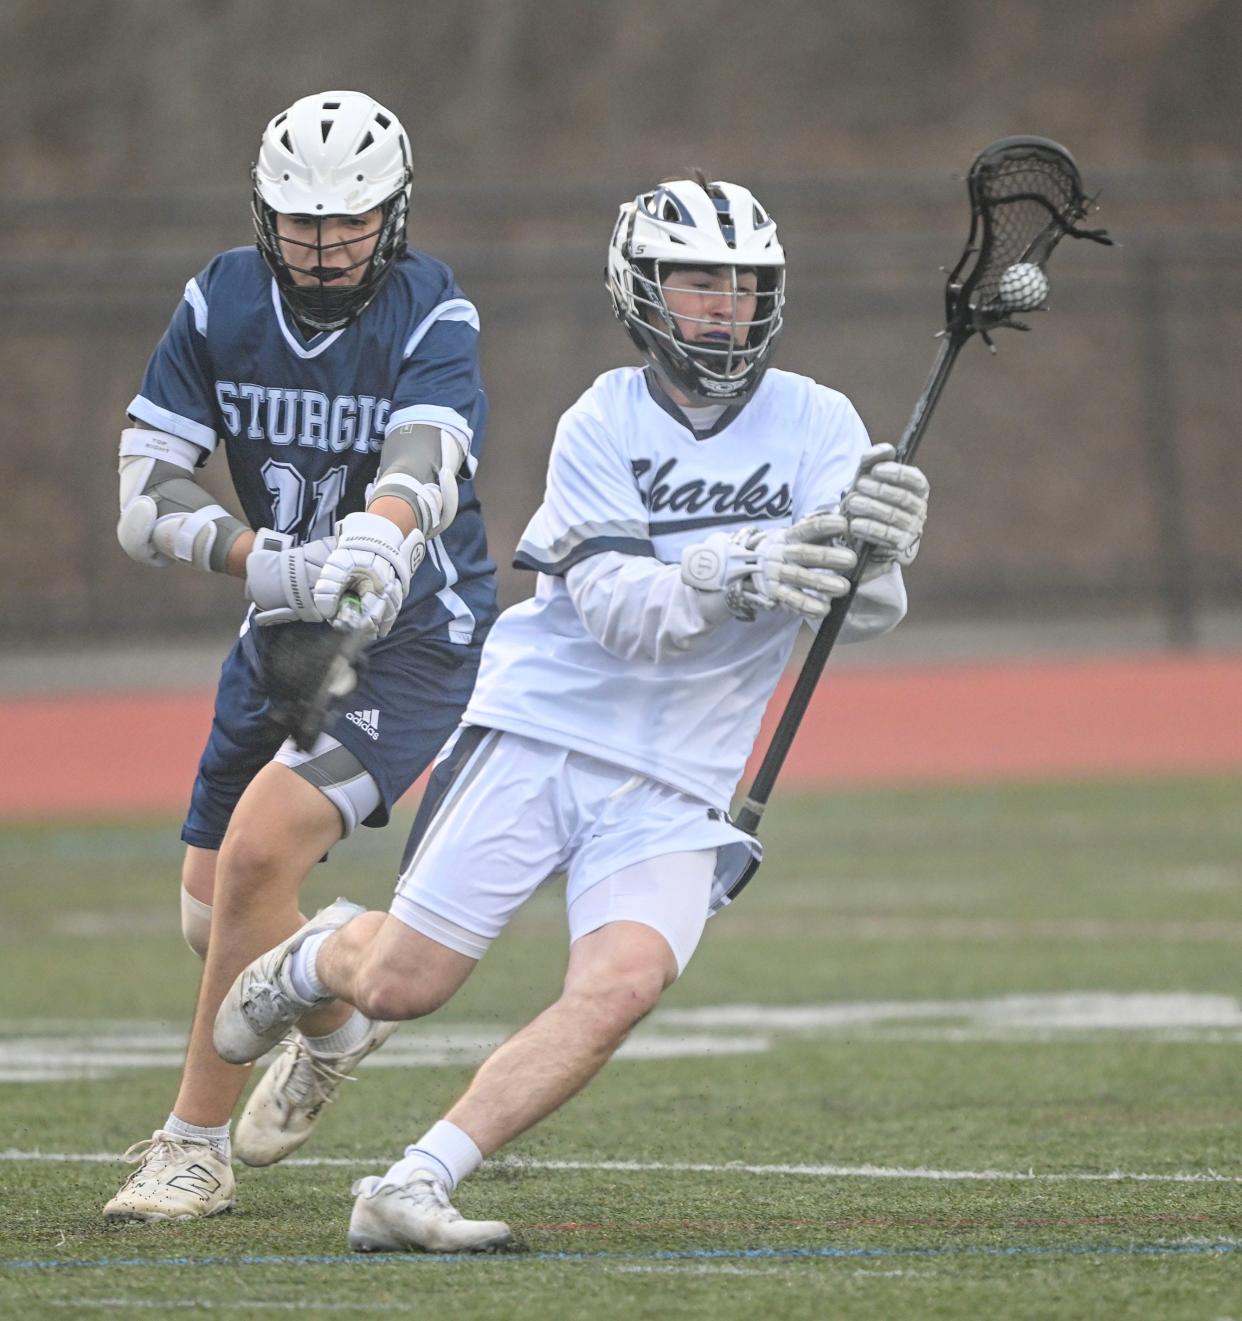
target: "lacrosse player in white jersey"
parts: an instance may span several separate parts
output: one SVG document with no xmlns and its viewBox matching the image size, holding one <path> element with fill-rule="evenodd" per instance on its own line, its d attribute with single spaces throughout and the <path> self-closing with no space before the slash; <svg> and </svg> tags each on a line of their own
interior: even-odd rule
<svg viewBox="0 0 1242 1321">
<path fill-rule="evenodd" d="M 868 569 L 840 638 L 851 642 L 891 630 L 906 611 L 902 567 L 915 557 L 926 513 L 927 481 L 917 469 L 893 462 L 891 446 L 873 446 L 847 398 L 805 377 L 768 368 L 782 320 L 785 262 L 774 222 L 746 188 L 697 176 L 663 184 L 622 207 L 610 241 L 607 277 L 614 308 L 647 363 L 604 373 L 559 422 L 544 500 L 519 543 L 516 563 L 539 573 L 535 597 L 503 613 L 485 645 L 479 680 L 458 732 L 445 748 L 414 826 L 390 913 L 368 913 L 341 899 L 240 974 L 215 1020 L 216 1049 L 232 1062 L 255 1059 L 325 998 L 337 995 L 379 1021 L 429 1015 L 457 991 L 521 904 L 554 873 L 565 872 L 570 949 L 560 998 L 486 1059 L 462 1097 L 385 1172 L 358 1181 L 348 1240 L 355 1251 L 505 1249 L 514 1239 L 504 1222 L 464 1220 L 449 1201 L 453 1188 L 499 1148 L 558 1108 L 592 1078 L 689 963 L 706 923 L 758 844 L 732 824 L 726 811 L 800 627 L 820 623 L 858 561 L 847 541 L 871 545 Z"/>
</svg>

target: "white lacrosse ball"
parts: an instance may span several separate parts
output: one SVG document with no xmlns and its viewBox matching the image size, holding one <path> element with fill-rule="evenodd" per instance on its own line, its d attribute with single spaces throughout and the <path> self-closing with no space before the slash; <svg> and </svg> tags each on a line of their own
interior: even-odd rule
<svg viewBox="0 0 1242 1321">
<path fill-rule="evenodd" d="M 1003 273 L 998 284 L 998 298 L 1003 305 L 1016 311 L 1031 311 L 1043 305 L 1049 293 L 1049 281 L 1039 265 L 1024 262 L 1012 264 Z"/>
</svg>

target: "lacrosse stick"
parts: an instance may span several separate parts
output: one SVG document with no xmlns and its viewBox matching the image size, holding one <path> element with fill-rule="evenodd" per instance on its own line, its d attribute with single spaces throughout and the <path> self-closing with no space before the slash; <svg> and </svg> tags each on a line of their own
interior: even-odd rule
<svg viewBox="0 0 1242 1321">
<path fill-rule="evenodd" d="M 908 463 L 913 459 L 960 349 L 975 332 L 994 350 L 989 333 L 999 328 L 1030 329 L 1013 314 L 1041 309 L 1048 295 L 1047 265 L 1057 243 L 1066 236 L 1112 244 L 1106 231 L 1081 229 L 1078 224 L 1092 208 L 1093 199 L 1085 196 L 1079 171 L 1069 152 L 1057 143 L 1041 137 L 1008 137 L 992 143 L 976 158 L 967 177 L 972 223 L 964 252 L 948 276 L 946 287 L 946 322 L 930 375 L 896 447 L 895 462 Z M 745 832 L 755 835 L 776 780 L 857 590 L 869 557 L 869 546 L 860 544 L 848 594 L 834 600 L 816 635 L 736 822 Z M 752 858 L 727 894 L 734 899 L 758 870 L 759 862 Z"/>
<path fill-rule="evenodd" d="M 354 691 L 369 638 L 365 629 L 360 599 L 349 591 L 341 599 L 339 610 L 327 630 L 319 625 L 277 625 L 270 628 L 262 654 L 264 679 L 272 701 L 274 719 L 288 730 L 299 750 L 309 752 L 321 732 L 334 703 Z"/>
</svg>

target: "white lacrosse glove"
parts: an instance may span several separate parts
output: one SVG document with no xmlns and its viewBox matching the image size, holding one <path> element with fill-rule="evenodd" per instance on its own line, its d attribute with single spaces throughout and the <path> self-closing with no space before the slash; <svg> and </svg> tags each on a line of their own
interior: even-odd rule
<svg viewBox="0 0 1242 1321">
<path fill-rule="evenodd" d="M 716 533 L 682 551 L 681 580 L 705 595 L 700 602 L 705 618 L 716 623 L 728 616 L 753 621 L 758 609 L 783 608 L 810 620 L 820 620 L 828 613 L 832 599 L 847 594 L 850 585 L 846 576 L 858 562 L 855 552 L 837 542 L 848 530 L 848 519 L 837 513 L 816 513 L 787 528 L 769 532 L 747 527 L 732 534 Z"/>
<path fill-rule="evenodd" d="M 296 622 L 321 623 L 325 617 L 314 600 L 313 589 L 321 571 L 336 543 L 335 537 L 321 539 L 302 545 L 295 545 L 291 535 L 260 528 L 256 531 L 254 545 L 247 558 L 245 584 L 247 598 L 257 606 L 254 623 L 263 626 Z"/>
<path fill-rule="evenodd" d="M 426 539 L 417 528 L 403 540 L 400 529 L 388 518 L 363 512 L 349 514 L 338 524 L 336 545 L 325 561 L 313 588 L 313 602 L 325 620 L 331 620 L 336 616 L 343 595 L 348 591 L 357 593 L 360 598 L 364 630 L 374 637 L 383 637 L 390 631 L 408 591 L 412 577 L 426 554 Z"/>
<path fill-rule="evenodd" d="M 921 470 L 911 465 L 894 462 L 895 448 L 888 443 L 870 447 L 863 455 L 853 485 L 843 496 L 841 509 L 849 518 L 849 537 L 871 546 L 868 568 L 887 568 L 894 561 L 905 567 L 912 563 L 917 554 L 927 515 L 929 484 Z"/>
</svg>

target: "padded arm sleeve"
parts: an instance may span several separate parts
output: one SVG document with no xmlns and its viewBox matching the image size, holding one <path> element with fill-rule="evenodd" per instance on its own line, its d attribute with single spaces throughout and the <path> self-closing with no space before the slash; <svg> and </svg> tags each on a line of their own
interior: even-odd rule
<svg viewBox="0 0 1242 1321">
<path fill-rule="evenodd" d="M 690 649 L 695 641 L 717 625 L 704 616 L 699 599 L 704 595 L 682 582 L 679 565 L 666 564 L 649 557 L 610 551 L 593 555 L 568 568 L 563 579 L 578 614 L 589 633 L 604 648 L 621 659 L 655 662 Z"/>
<path fill-rule="evenodd" d="M 246 528 L 193 479 L 202 452 L 198 446 L 171 435 L 132 427 L 122 433 L 119 462 L 120 514 L 117 531 L 119 543 L 132 559 L 159 567 L 171 562 L 185 562 L 205 571 L 226 572 L 229 549 Z"/>
<path fill-rule="evenodd" d="M 369 493 L 368 504 L 382 497 L 395 497 L 409 505 L 423 534 L 429 539 L 443 532 L 456 516 L 458 505 L 457 475 L 467 461 L 468 443 L 454 431 L 424 423 L 405 423 L 388 432 L 381 451 L 377 477 Z"/>
</svg>

